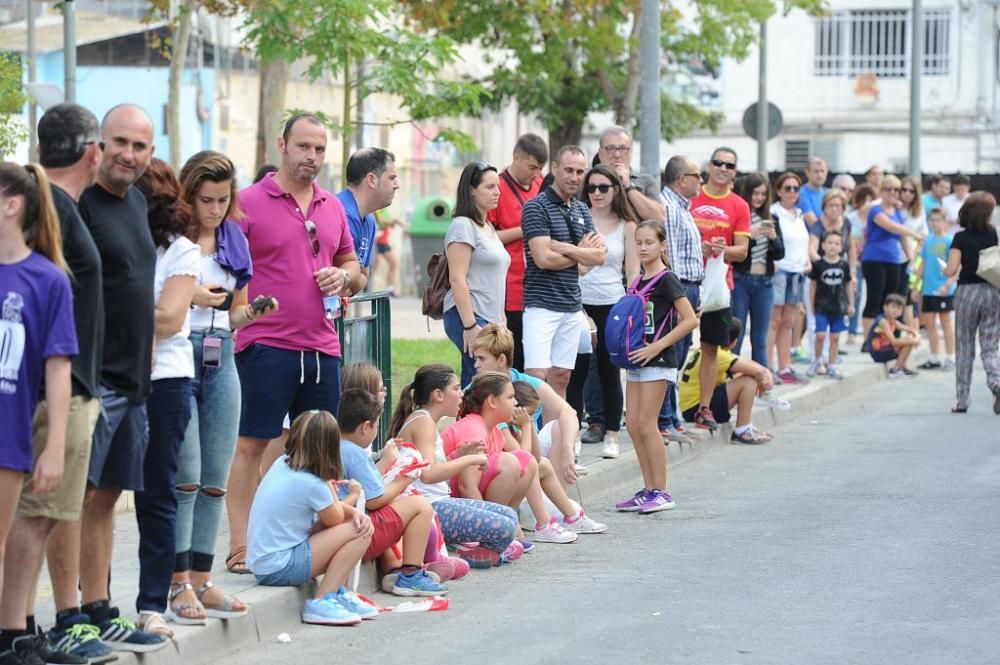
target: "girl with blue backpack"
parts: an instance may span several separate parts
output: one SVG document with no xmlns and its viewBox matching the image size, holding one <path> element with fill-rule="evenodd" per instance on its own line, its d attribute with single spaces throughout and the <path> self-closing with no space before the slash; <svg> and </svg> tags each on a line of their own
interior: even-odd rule
<svg viewBox="0 0 1000 665">
<path fill-rule="evenodd" d="M 635 239 L 642 272 L 609 314 L 605 338 L 612 362 L 626 370 L 626 428 L 633 442 L 643 478 L 643 487 L 630 498 L 616 504 L 616 510 L 646 514 L 674 508 L 675 504 L 666 486 L 666 454 L 657 419 L 667 389 L 676 383 L 677 369 L 682 359 L 677 358 L 675 345 L 697 327 L 698 319 L 679 281 L 666 265 L 666 238 L 663 223 L 645 220 L 637 227 Z"/>
</svg>

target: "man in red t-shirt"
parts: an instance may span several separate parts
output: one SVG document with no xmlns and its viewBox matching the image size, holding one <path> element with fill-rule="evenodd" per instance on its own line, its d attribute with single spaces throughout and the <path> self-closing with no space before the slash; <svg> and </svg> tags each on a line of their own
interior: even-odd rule
<svg viewBox="0 0 1000 665">
<path fill-rule="evenodd" d="M 513 367 L 522 372 L 524 368 L 522 315 L 523 311 L 523 283 L 525 268 L 524 248 L 521 218 L 523 204 L 539 193 L 542 181 L 541 172 L 548 159 L 548 151 L 545 141 L 537 135 L 529 133 L 521 136 L 515 144 L 511 165 L 500 174 L 500 198 L 497 208 L 487 213 L 487 219 L 497 229 L 499 238 L 512 258 L 507 277 L 505 311 L 508 329 L 512 332 L 515 340 Z"/>
<path fill-rule="evenodd" d="M 733 148 L 719 147 L 713 153 L 708 165 L 708 179 L 701 191 L 691 202 L 690 212 L 701 233 L 703 255 L 707 258 L 722 254 L 729 267 L 727 274 L 727 286 L 732 292 L 733 282 L 731 263 L 745 260 L 749 248 L 750 228 L 750 213 L 748 204 L 731 190 L 737 167 L 737 156 Z M 713 416 L 710 405 L 717 368 L 717 354 L 719 346 L 728 346 L 731 314 L 729 307 L 711 312 L 701 312 L 700 337 L 702 360 L 699 374 L 700 386 L 700 403 L 695 418 L 696 426 L 714 432 L 718 425 Z"/>
</svg>

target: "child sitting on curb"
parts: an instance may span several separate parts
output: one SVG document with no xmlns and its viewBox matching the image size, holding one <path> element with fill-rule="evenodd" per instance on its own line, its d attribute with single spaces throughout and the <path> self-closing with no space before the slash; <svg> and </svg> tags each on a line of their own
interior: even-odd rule
<svg viewBox="0 0 1000 665">
<path fill-rule="evenodd" d="M 310 411 L 299 416 L 291 428 L 285 455 L 272 464 L 256 492 L 249 517 L 247 563 L 262 586 L 298 586 L 323 573 L 323 578 L 314 597 L 306 601 L 303 616 L 304 623 L 331 625 L 350 625 L 359 623 L 363 618 L 374 618 L 379 612 L 345 588 L 350 573 L 369 547 L 374 531 L 371 519 L 338 499 L 337 488 L 343 476 L 340 455 L 340 432 L 336 420 L 327 411 Z M 352 482 L 349 490 L 355 494 L 361 487 Z"/>
<path fill-rule="evenodd" d="M 766 432 L 755 429 L 752 423 L 752 412 L 755 396 L 773 388 L 773 377 L 769 370 L 758 363 L 735 356 L 731 350 L 739 339 L 742 323 L 734 317 L 730 322 L 728 347 L 719 349 L 717 374 L 710 407 L 717 423 L 730 422 L 732 407 L 737 407 L 737 422 L 730 439 L 733 444 L 762 444 L 774 438 Z M 701 358 L 700 350 L 695 348 L 689 356 L 683 370 L 680 386 L 680 405 L 686 421 L 693 422 L 699 405 L 700 394 L 699 377 Z"/>
<path fill-rule="evenodd" d="M 367 452 L 377 434 L 382 407 L 378 399 L 366 390 L 353 388 L 342 392 L 340 404 L 340 421 L 342 436 L 340 447 L 345 477 L 358 481 L 365 494 L 365 505 L 374 526 L 371 542 L 364 556 L 364 561 L 372 561 L 383 555 L 403 537 L 402 567 L 397 570 L 386 570 L 387 574 L 398 574 L 390 591 L 398 596 L 433 596 L 448 593 L 447 587 L 433 580 L 423 568 L 423 561 L 429 538 L 434 512 L 429 502 L 420 495 L 399 496 L 413 481 L 412 477 L 403 474 L 388 485 L 383 484 L 382 476 Z M 355 503 L 359 495 L 352 493 L 342 499 L 347 503 Z"/>
<path fill-rule="evenodd" d="M 920 345 L 920 337 L 917 331 L 900 322 L 906 302 L 905 298 L 898 294 L 888 294 L 883 303 L 883 313 L 876 317 L 869 332 L 867 347 L 874 362 L 887 364 L 894 361 L 896 365 L 887 372 L 890 379 L 915 376 L 919 373 L 906 367 L 907 360 L 912 351 Z"/>
</svg>

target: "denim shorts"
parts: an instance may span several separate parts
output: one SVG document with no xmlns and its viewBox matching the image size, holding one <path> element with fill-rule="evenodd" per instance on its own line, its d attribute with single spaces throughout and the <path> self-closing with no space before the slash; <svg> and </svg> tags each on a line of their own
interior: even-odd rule
<svg viewBox="0 0 1000 665">
<path fill-rule="evenodd" d="M 777 270 L 772 279 L 774 297 L 773 302 L 773 306 L 790 305 L 795 305 L 803 303 L 803 295 L 805 278 L 803 274 Z"/>
<path fill-rule="evenodd" d="M 312 578 L 311 569 L 312 565 L 310 541 L 306 539 L 290 550 L 289 560 L 281 570 L 262 575 L 255 575 L 258 583 L 265 586 L 298 586 L 309 582 Z"/>
<path fill-rule="evenodd" d="M 830 316 L 820 312 L 816 312 L 814 316 L 815 318 L 815 332 L 820 333 L 827 333 L 825 332 L 838 333 L 843 332 L 847 330 L 847 322 L 845 316 Z"/>
</svg>

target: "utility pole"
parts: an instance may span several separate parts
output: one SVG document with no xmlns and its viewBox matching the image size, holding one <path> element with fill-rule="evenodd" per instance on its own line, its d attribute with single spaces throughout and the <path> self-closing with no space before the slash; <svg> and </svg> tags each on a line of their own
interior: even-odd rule
<svg viewBox="0 0 1000 665">
<path fill-rule="evenodd" d="M 76 52 L 76 17 L 74 0 L 63 0 L 62 6 L 64 17 L 64 86 L 65 90 L 64 101 L 70 103 L 76 103 L 76 67 L 77 63 Z"/>
<path fill-rule="evenodd" d="M 33 89 L 36 83 L 37 68 L 36 64 L 37 54 L 35 18 L 34 13 L 35 9 L 33 0 L 26 0 L 27 10 L 28 87 L 28 112 L 29 134 L 29 161 L 37 162 L 37 107 L 35 103 Z"/>
<path fill-rule="evenodd" d="M 767 80 L 767 19 L 760 23 L 759 44 L 759 64 L 758 97 L 756 120 L 757 158 L 757 171 L 767 174 L 767 149 L 769 120 L 768 113 Z"/>
<path fill-rule="evenodd" d="M 642 0 L 640 19 L 642 23 L 640 30 L 641 77 L 640 106 L 641 172 L 655 176 L 662 170 L 659 153 L 661 130 L 660 32 L 659 0 Z"/>
<path fill-rule="evenodd" d="M 923 31 L 922 0 L 913 0 L 911 21 L 912 33 L 911 41 L 910 100 L 909 170 L 910 174 L 916 178 L 920 178 L 921 172 L 920 133 L 921 97 L 921 86 L 924 45 Z"/>
</svg>

